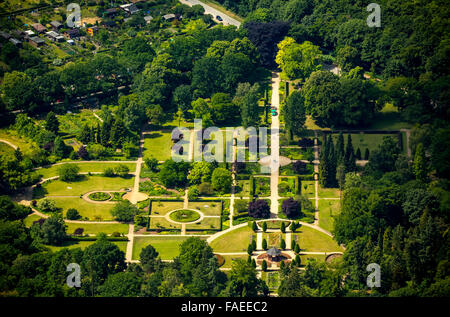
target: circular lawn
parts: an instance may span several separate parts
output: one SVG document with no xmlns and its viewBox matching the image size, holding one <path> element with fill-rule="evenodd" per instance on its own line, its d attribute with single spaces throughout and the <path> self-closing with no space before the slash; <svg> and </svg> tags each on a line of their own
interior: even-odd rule
<svg viewBox="0 0 450 317">
<path fill-rule="evenodd" d="M 181 210 L 177 210 L 169 214 L 170 219 L 177 222 L 193 222 L 199 219 L 201 215 L 197 212 L 194 210 L 183 209 Z"/>
</svg>

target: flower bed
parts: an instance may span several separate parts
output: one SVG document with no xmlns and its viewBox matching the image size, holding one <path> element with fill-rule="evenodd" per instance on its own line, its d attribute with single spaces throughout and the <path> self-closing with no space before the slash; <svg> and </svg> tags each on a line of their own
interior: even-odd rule
<svg viewBox="0 0 450 317">
<path fill-rule="evenodd" d="M 111 195 L 109 193 L 103 192 L 95 192 L 90 194 L 89 195 L 89 199 L 90 199 L 94 201 L 106 201 L 110 199 L 111 199 Z"/>
</svg>

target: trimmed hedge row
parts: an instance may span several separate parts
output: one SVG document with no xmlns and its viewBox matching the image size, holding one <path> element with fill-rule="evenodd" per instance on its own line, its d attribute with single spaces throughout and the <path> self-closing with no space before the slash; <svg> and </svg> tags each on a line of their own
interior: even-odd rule
<svg viewBox="0 0 450 317">
<path fill-rule="evenodd" d="M 80 236 L 69 236 L 64 240 L 71 241 L 97 241 L 97 237 L 93 236 L 86 236 L 88 237 L 83 236 L 79 237 Z M 129 241 L 128 238 L 129 237 L 115 237 L 107 236 L 107 240 L 110 241 Z"/>
</svg>

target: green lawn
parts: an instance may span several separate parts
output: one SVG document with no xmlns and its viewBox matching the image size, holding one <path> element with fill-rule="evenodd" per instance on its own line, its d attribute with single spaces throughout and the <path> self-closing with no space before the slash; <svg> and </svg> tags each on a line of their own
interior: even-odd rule
<svg viewBox="0 0 450 317">
<path fill-rule="evenodd" d="M 56 202 L 56 206 L 63 209 L 63 215 L 65 216 L 68 209 L 71 208 L 75 208 L 79 213 L 82 217 L 86 217 L 92 220 L 100 221 L 113 220 L 113 218 L 110 212 L 111 209 L 114 205 L 114 203 L 94 203 L 88 202 L 78 197 L 53 197 L 48 198 Z"/>
<path fill-rule="evenodd" d="M 64 248 L 72 249 L 77 248 L 85 249 L 87 247 L 95 243 L 97 241 L 67 241 L 61 246 L 47 246 L 51 251 L 56 252 Z M 121 251 L 125 253 L 126 253 L 127 243 L 126 241 L 113 241 L 112 243 L 118 246 Z"/>
<path fill-rule="evenodd" d="M 276 272 L 262 272 L 261 277 L 266 283 L 270 290 L 274 291 L 278 289 L 280 282 L 279 272 L 275 271 Z"/>
<path fill-rule="evenodd" d="M 312 228 L 305 226 L 301 226 L 293 235 L 293 240 L 295 236 L 302 251 L 311 252 L 324 252 L 343 251 L 343 249 L 329 236 L 319 231 Z"/>
<path fill-rule="evenodd" d="M 164 130 L 162 131 L 156 131 L 145 135 L 144 143 L 143 156 L 146 157 L 151 157 L 155 158 L 160 161 L 164 161 L 171 158 L 171 149 L 173 144 L 171 140 L 171 130 Z M 184 149 L 184 151 L 188 151 L 188 149 Z"/>
<path fill-rule="evenodd" d="M 319 183 L 319 187 L 318 194 L 319 198 L 340 198 L 339 188 L 323 188 Z"/>
<path fill-rule="evenodd" d="M 189 209 L 193 209 L 201 211 L 204 215 L 211 216 L 220 216 L 222 211 L 221 209 L 222 203 L 221 201 L 201 201 L 197 202 L 190 202 L 188 203 L 188 207 Z"/>
<path fill-rule="evenodd" d="M 235 196 L 240 197 L 249 197 L 250 191 L 250 181 L 248 180 L 238 180 L 237 183 L 237 187 L 235 192 Z"/>
<path fill-rule="evenodd" d="M 33 222 L 39 220 L 41 217 L 37 215 L 33 214 L 32 214 L 28 216 L 24 219 L 24 222 L 25 226 L 29 228 L 30 227 L 32 226 Z"/>
<path fill-rule="evenodd" d="M 211 242 L 210 245 L 213 248 L 214 252 L 224 253 L 237 252 L 246 252 L 248 246 L 251 242 L 252 238 L 256 239 L 256 234 L 247 226 L 246 226 L 233 230 L 219 237 Z"/>
<path fill-rule="evenodd" d="M 340 212 L 340 201 L 338 200 L 319 200 L 319 226 L 331 232 L 334 228 L 333 217 L 337 216 Z"/>
<path fill-rule="evenodd" d="M 65 182 L 58 180 L 52 180 L 42 185 L 42 188 L 47 191 L 46 195 L 61 196 L 78 196 L 88 192 L 97 190 L 100 191 L 117 191 L 126 188 L 133 188 L 134 177 L 123 178 L 119 177 L 105 177 L 97 175 L 88 176 L 84 175 L 80 181 L 70 182 Z"/>
<path fill-rule="evenodd" d="M 80 168 L 80 172 L 103 172 L 107 168 L 114 168 L 120 165 L 124 165 L 128 167 L 130 172 L 134 172 L 136 169 L 136 164 L 132 163 L 110 163 L 96 162 L 84 163 L 77 162 L 73 163 L 67 163 L 70 164 L 76 164 Z M 58 170 L 62 165 L 54 165 L 49 167 L 41 168 L 36 170 L 37 173 L 41 174 L 43 179 L 49 178 L 54 176 L 58 176 Z"/>
<path fill-rule="evenodd" d="M 155 248 L 162 260 L 171 260 L 178 256 L 179 252 L 179 246 L 189 237 L 169 237 L 159 236 L 155 237 L 134 237 L 132 260 L 139 260 L 140 253 L 143 248 L 149 245 L 151 245 Z"/>
<path fill-rule="evenodd" d="M 101 233 L 110 234 L 114 232 L 118 232 L 122 234 L 127 234 L 129 225 L 127 224 L 90 224 L 82 223 L 84 224 L 78 223 L 66 223 L 67 227 L 66 233 L 67 231 L 68 235 L 73 233 L 75 229 L 79 228 L 83 228 L 84 230 L 83 234 L 96 234 Z"/>
<path fill-rule="evenodd" d="M 223 268 L 231 268 L 232 266 L 233 260 L 239 259 L 246 260 L 247 260 L 248 256 L 246 255 L 222 255 L 222 256 L 225 260 L 224 264 L 220 267 Z"/>
<path fill-rule="evenodd" d="M 154 215 L 165 215 L 169 212 L 173 210 L 183 209 L 183 202 L 181 201 L 156 201 L 156 200 L 152 202 L 152 207 L 151 214 Z"/>
<path fill-rule="evenodd" d="M 78 112 L 71 113 L 67 113 L 63 115 L 58 115 L 58 119 L 60 123 L 60 130 L 62 133 L 78 135 L 82 130 L 85 125 L 92 126 L 96 127 L 98 123 L 101 124 L 101 123 L 93 114 L 93 110 L 83 109 Z"/>
<path fill-rule="evenodd" d="M 157 230 L 155 229 L 175 230 L 173 229 L 180 230 L 181 230 L 181 224 L 171 222 L 167 220 L 163 217 L 151 217 L 150 222 L 150 229 Z"/>
<path fill-rule="evenodd" d="M 203 220 L 194 224 L 187 224 L 186 226 L 186 230 L 200 230 L 198 231 L 205 230 L 220 230 L 221 224 L 221 218 L 219 217 L 210 217 L 206 218 L 203 218 Z"/>
<path fill-rule="evenodd" d="M 319 262 L 324 262 L 326 258 L 326 256 L 322 254 L 311 254 L 307 255 L 300 255 L 301 261 L 301 266 L 305 266 L 306 265 L 308 260 L 311 259 L 315 259 Z"/>
<path fill-rule="evenodd" d="M 0 142 L 0 154 L 13 154 L 14 152 L 14 148 L 13 148 L 7 144 L 2 142 Z"/>
<path fill-rule="evenodd" d="M 302 195 L 304 195 L 309 198 L 314 198 L 315 196 L 315 186 L 314 181 L 302 181 L 301 187 L 302 186 L 301 191 L 302 189 Z M 305 187 L 305 186 L 307 186 L 306 190 Z"/>
<path fill-rule="evenodd" d="M 0 129 L 0 139 L 6 140 L 19 147 L 23 154 L 26 155 L 30 155 L 39 149 L 38 148 L 38 147 L 34 141 L 28 140 L 17 135 L 15 131 L 4 129 Z"/>
<path fill-rule="evenodd" d="M 352 142 L 353 147 L 356 154 L 357 149 L 359 148 L 361 152 L 362 158 L 363 159 L 366 148 L 368 148 L 371 154 L 382 142 L 384 137 L 389 136 L 397 139 L 397 134 L 362 134 L 358 133 L 356 134 L 351 134 Z M 336 144 L 339 134 L 333 134 L 333 139 L 335 144 Z M 346 144 L 348 136 L 344 133 L 344 144 Z"/>
<path fill-rule="evenodd" d="M 404 120 L 398 110 L 394 105 L 387 103 L 379 113 L 377 113 L 372 123 L 369 127 L 369 129 L 380 130 L 399 130 L 405 128 L 411 128 L 412 125 Z"/>
</svg>

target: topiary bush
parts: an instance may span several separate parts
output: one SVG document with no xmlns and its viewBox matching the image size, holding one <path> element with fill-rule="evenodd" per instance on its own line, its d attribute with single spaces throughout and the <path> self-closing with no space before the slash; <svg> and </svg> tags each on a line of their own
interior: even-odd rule
<svg viewBox="0 0 450 317">
<path fill-rule="evenodd" d="M 263 260 L 262 263 L 261 267 L 264 272 L 268 271 L 267 270 L 267 264 L 266 260 Z"/>
</svg>

